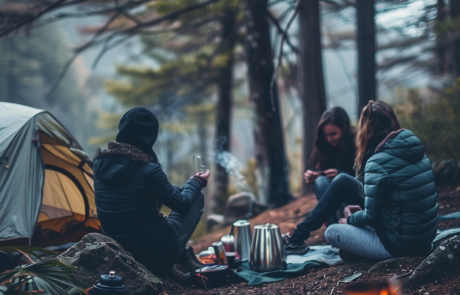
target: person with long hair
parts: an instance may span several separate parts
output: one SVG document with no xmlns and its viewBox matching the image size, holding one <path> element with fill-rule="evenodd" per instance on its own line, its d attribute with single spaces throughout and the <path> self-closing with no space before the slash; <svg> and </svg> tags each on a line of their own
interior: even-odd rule
<svg viewBox="0 0 460 295">
<path fill-rule="evenodd" d="M 313 170 L 308 169 L 304 175 L 305 181 L 309 184 L 314 184 L 315 195 L 319 201 L 335 176 L 340 173 L 346 173 L 353 176 L 355 175 L 354 166 L 354 159 L 356 154 L 355 139 L 356 132 L 355 128 L 350 125 L 350 121 L 348 116 L 344 109 L 340 107 L 333 107 L 323 113 L 317 126 L 317 132 L 315 142 L 315 146 L 309 160 L 310 166 Z M 328 219 L 327 224 L 337 223 L 338 219 L 335 214 Z"/>
<path fill-rule="evenodd" d="M 345 179 L 336 185 L 332 183 L 321 200 L 334 199 L 337 194 L 344 194 L 350 197 L 364 196 L 365 201 L 364 209 L 351 214 L 351 210 L 344 210 L 345 218 L 340 219 L 338 224 L 330 225 L 325 232 L 325 239 L 339 249 L 343 260 L 351 260 L 357 257 L 379 260 L 403 256 L 424 255 L 430 252 L 437 231 L 439 206 L 437 200 L 437 192 L 431 162 L 424 152 L 423 145 L 413 132 L 401 128 L 393 108 L 385 102 L 380 101 L 376 102 L 370 101 L 361 113 L 357 137 L 357 156 L 354 162 L 358 172 L 357 179 Z"/>
<path fill-rule="evenodd" d="M 153 150 L 153 146 L 157 138 L 159 127 L 159 122 L 156 116 L 148 109 L 141 107 L 136 107 L 124 114 L 119 124 L 119 130 L 115 141 L 109 142 L 107 150 L 99 151 L 94 161 L 94 180 L 95 198 L 98 216 L 101 223 L 103 234 L 112 238 L 116 241 L 138 261 L 145 265 L 150 271 L 158 276 L 163 277 L 167 274 L 181 283 L 187 284 L 188 277 L 172 266 L 185 255 L 185 247 L 196 227 L 204 211 L 204 197 L 201 191 L 206 186 L 210 174 L 209 170 L 194 175 L 185 184 L 183 188 L 179 188 L 172 185 L 163 171 Z M 159 210 L 163 204 L 167 206 L 173 210 L 166 219 Z"/>
<path fill-rule="evenodd" d="M 354 176 L 354 160 L 356 153 L 355 142 L 356 129 L 350 125 L 350 121 L 348 116 L 344 109 L 340 107 L 335 107 L 327 110 L 323 113 L 317 126 L 317 132 L 315 142 L 315 146 L 309 160 L 311 169 L 306 170 L 304 178 L 307 183 L 314 185 L 315 195 L 319 202 L 332 182 L 343 177 L 336 177 L 343 174 L 349 177 Z M 292 240 L 298 243 L 292 243 L 285 247 L 288 254 L 304 254 L 308 249 L 303 242 L 304 239 L 300 238 L 305 236 L 309 230 L 304 228 L 301 223 L 293 234 Z M 341 210 L 341 199 L 336 201 L 340 202 L 340 206 L 334 206 L 335 210 L 331 211 L 331 214 L 325 218 L 321 218 L 322 223 L 333 224 L 338 222 L 337 212 Z"/>
</svg>

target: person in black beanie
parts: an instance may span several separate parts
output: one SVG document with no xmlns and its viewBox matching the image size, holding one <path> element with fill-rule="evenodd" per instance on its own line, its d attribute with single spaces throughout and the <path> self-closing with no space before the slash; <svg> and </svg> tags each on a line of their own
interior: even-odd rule
<svg viewBox="0 0 460 295">
<path fill-rule="evenodd" d="M 159 163 L 153 147 L 158 135 L 159 122 L 156 116 L 148 109 L 141 107 L 136 107 L 125 113 L 119 124 L 119 131 L 116 137 L 116 141 L 109 142 L 108 149 L 103 151 L 99 150 L 94 160 L 94 183 L 96 206 L 103 233 L 116 241 L 138 261 L 145 265 L 155 275 L 162 277 L 171 272 L 175 263 L 183 253 L 185 246 L 195 229 L 203 213 L 204 207 L 204 197 L 201 191 L 206 186 L 210 172 L 198 173 L 192 176 L 182 188 L 175 187 L 168 180 Z M 170 215 L 166 218 L 159 212 L 163 204 L 167 206 L 173 210 Z"/>
</svg>

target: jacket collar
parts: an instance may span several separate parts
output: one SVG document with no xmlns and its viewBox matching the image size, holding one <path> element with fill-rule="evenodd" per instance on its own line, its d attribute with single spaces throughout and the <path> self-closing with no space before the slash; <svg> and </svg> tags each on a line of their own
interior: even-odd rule
<svg viewBox="0 0 460 295">
<path fill-rule="evenodd" d="M 115 155 L 119 155 L 124 156 L 129 158 L 135 162 L 139 162 L 145 164 L 154 161 L 153 157 L 147 154 L 143 151 L 138 148 L 126 143 L 120 142 L 112 141 L 108 143 L 108 149 L 103 151 L 99 150 L 96 155 L 96 158 L 103 158 L 106 156 Z"/>
</svg>

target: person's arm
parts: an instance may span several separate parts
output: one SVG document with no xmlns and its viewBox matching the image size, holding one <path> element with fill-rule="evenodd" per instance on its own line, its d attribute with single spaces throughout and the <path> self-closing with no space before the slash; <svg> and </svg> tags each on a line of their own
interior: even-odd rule
<svg viewBox="0 0 460 295">
<path fill-rule="evenodd" d="M 186 213 L 189 209 L 195 198 L 204 186 L 199 180 L 192 178 L 186 182 L 182 190 L 172 185 L 169 181 L 166 175 L 159 165 L 151 163 L 148 164 L 152 167 L 151 174 L 152 179 L 151 184 L 152 191 L 161 203 L 162 203 L 173 210 L 182 214 Z"/>
<path fill-rule="evenodd" d="M 384 199 L 389 183 L 389 175 L 380 165 L 374 162 L 371 162 L 366 165 L 364 182 L 365 204 L 364 210 L 354 213 L 347 218 L 347 223 L 359 227 L 372 226 L 377 222 L 384 205 Z"/>
</svg>

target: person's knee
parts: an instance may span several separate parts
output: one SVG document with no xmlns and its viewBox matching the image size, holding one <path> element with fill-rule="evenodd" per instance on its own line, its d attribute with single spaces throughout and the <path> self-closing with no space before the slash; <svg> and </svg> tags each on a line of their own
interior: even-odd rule
<svg viewBox="0 0 460 295">
<path fill-rule="evenodd" d="M 349 182 L 350 181 L 352 181 L 353 177 L 345 173 L 339 173 L 332 181 L 333 184 L 336 185 L 343 185 Z"/>
<path fill-rule="evenodd" d="M 337 224 L 333 224 L 333 225 L 328 226 L 324 234 L 325 239 L 331 244 L 335 244 L 340 240 L 339 236 L 341 228 L 341 226 Z"/>
<path fill-rule="evenodd" d="M 315 182 L 315 186 L 322 186 L 327 185 L 329 184 L 329 180 L 328 180 L 327 176 L 318 176 L 320 177 L 316 178 Z"/>
</svg>

